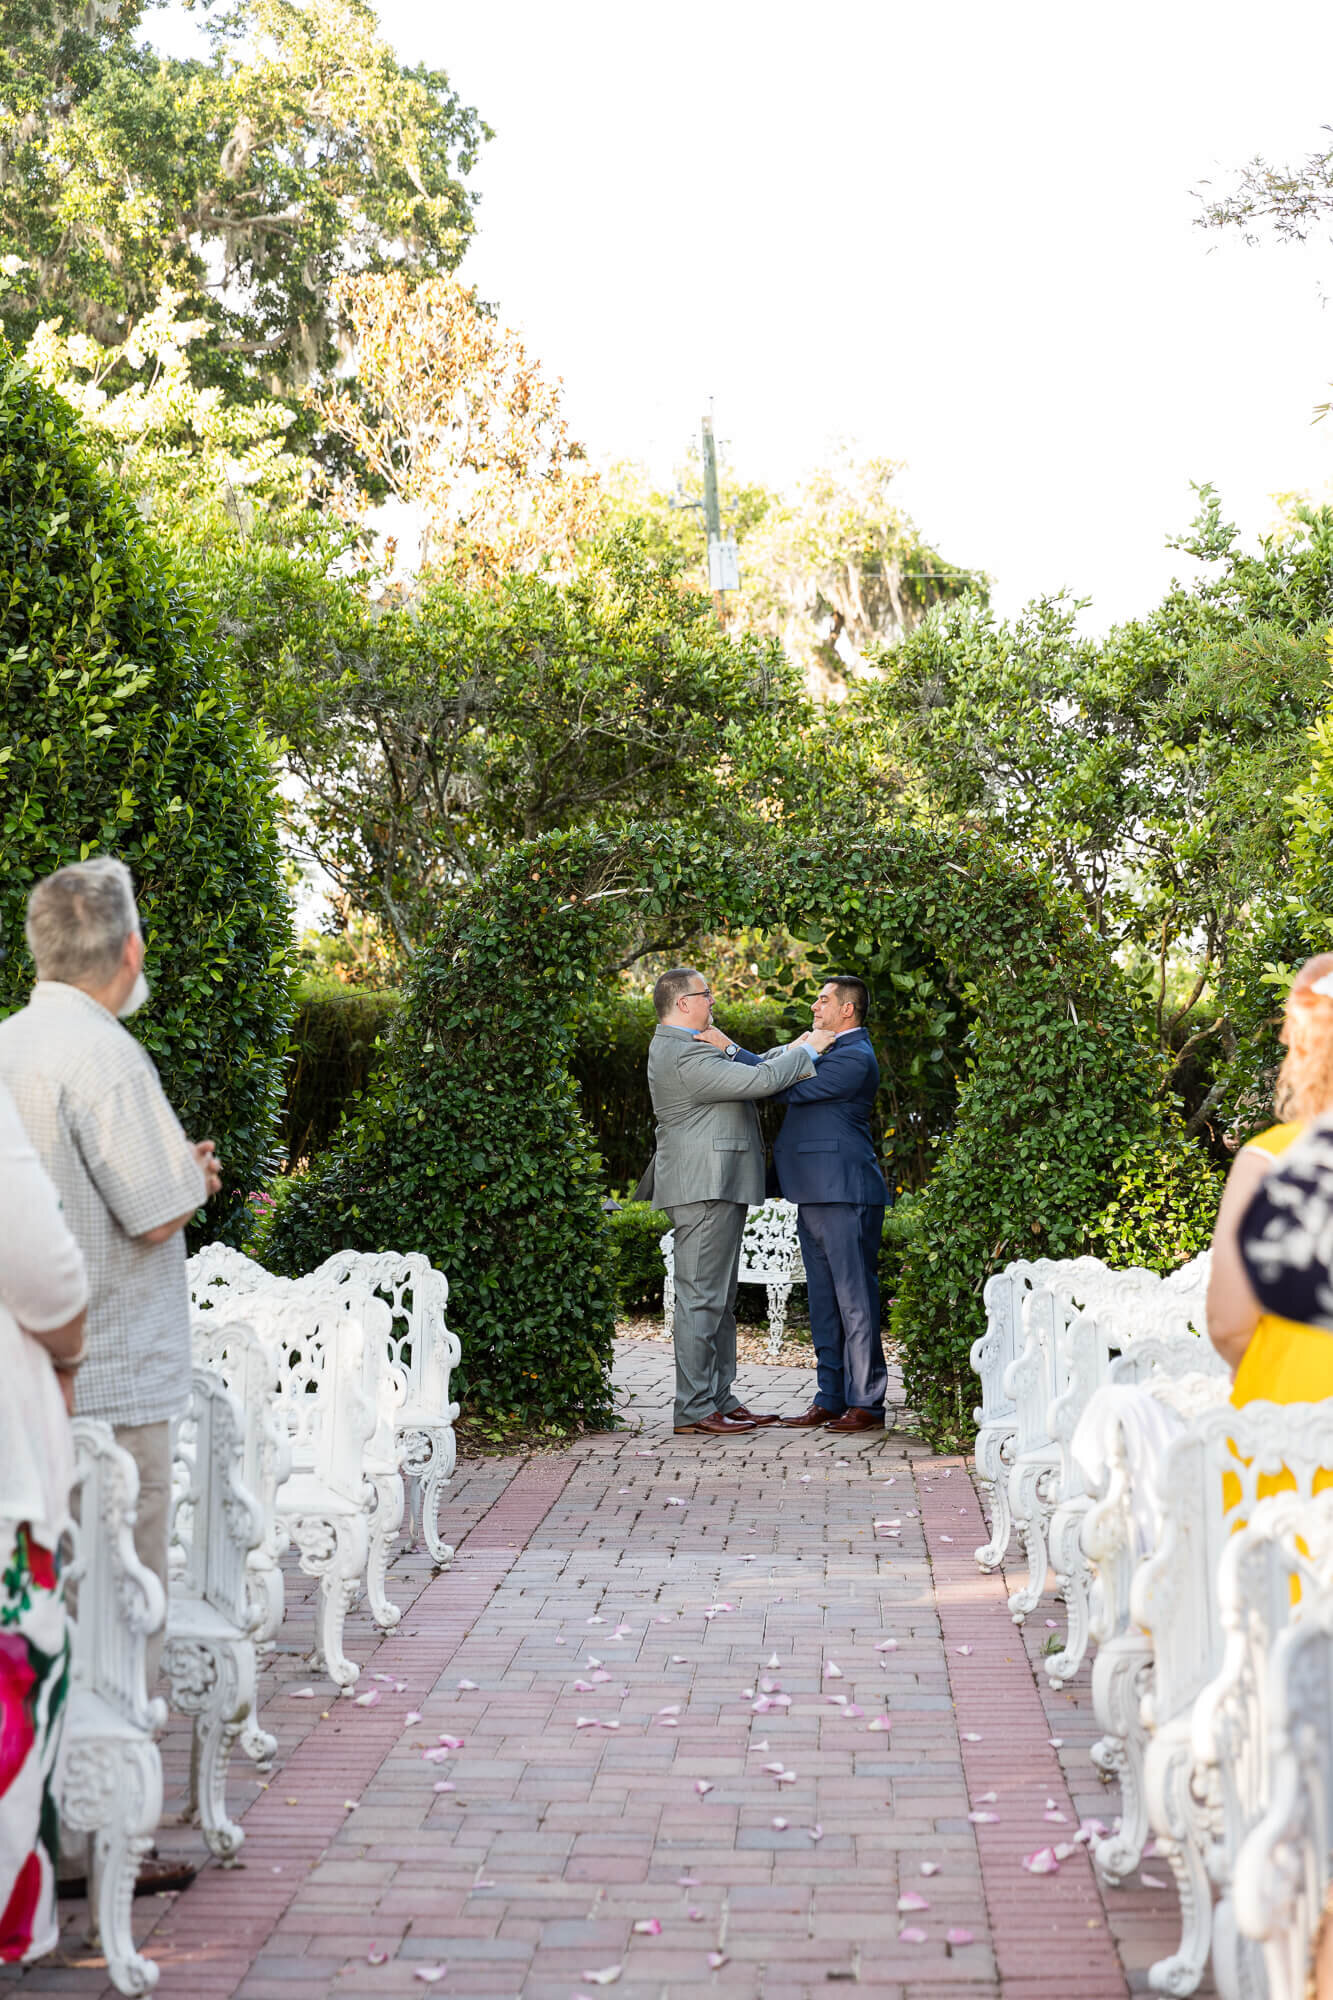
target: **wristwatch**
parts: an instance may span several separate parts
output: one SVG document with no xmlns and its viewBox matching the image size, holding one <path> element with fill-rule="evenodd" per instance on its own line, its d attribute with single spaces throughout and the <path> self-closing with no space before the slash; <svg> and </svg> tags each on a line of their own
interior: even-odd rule
<svg viewBox="0 0 1333 2000">
<path fill-rule="evenodd" d="M 729 1042 L 726 1046 L 724 1052 L 727 1059 L 734 1059 L 738 1052 L 738 1045 L 733 1042 Z"/>
</svg>

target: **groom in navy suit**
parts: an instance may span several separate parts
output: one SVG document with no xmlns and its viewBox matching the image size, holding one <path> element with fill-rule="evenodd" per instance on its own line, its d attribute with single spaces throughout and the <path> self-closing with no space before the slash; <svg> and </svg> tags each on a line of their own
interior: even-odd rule
<svg viewBox="0 0 1333 2000">
<path fill-rule="evenodd" d="M 798 1204 L 798 1232 L 805 1271 L 818 1377 L 814 1402 L 805 1413 L 783 1421 L 790 1427 L 824 1427 L 839 1433 L 883 1428 L 887 1373 L 880 1332 L 878 1257 L 888 1191 L 871 1138 L 870 1119 L 879 1083 L 878 1063 L 865 1023 L 869 990 L 857 976 L 838 976 L 826 981 L 813 1005 L 814 1028 L 835 1036 L 816 1061 L 816 1073 L 778 1095 L 788 1109 L 772 1155 L 783 1197 Z"/>
</svg>

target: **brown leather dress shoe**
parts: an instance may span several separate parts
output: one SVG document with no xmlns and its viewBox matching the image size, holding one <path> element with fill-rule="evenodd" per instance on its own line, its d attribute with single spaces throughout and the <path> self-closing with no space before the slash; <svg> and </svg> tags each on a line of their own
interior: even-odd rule
<svg viewBox="0 0 1333 2000">
<path fill-rule="evenodd" d="M 682 1426 L 673 1426 L 674 1434 L 679 1435 L 698 1433 L 728 1435 L 747 1432 L 756 1427 L 752 1419 L 738 1417 L 737 1413 L 726 1414 L 716 1412 L 694 1423 Z"/>
<path fill-rule="evenodd" d="M 876 1412 L 862 1408 L 848 1408 L 842 1415 L 828 1424 L 827 1428 L 832 1431 L 841 1433 L 858 1432 L 884 1428 L 884 1417 L 882 1412 Z"/>
<path fill-rule="evenodd" d="M 782 1426 L 790 1428 L 811 1428 L 827 1425 L 834 1421 L 838 1414 L 813 1402 L 806 1411 L 796 1416 L 781 1418 Z"/>
<path fill-rule="evenodd" d="M 738 1405 L 726 1414 L 733 1419 L 743 1419 L 756 1426 L 766 1426 L 778 1424 L 782 1421 L 778 1415 L 771 1413 L 755 1413 L 743 1405 Z"/>
</svg>

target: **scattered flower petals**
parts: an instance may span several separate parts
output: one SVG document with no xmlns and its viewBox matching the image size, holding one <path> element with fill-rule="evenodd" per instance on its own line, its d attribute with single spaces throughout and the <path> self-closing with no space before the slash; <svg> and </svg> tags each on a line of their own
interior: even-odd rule
<svg viewBox="0 0 1333 2000">
<path fill-rule="evenodd" d="M 700 1886 L 700 1878 L 696 1878 L 688 1875 L 684 1875 L 678 1878 L 678 1886 L 685 1887 Z"/>
<path fill-rule="evenodd" d="M 404 1718 L 404 1728 L 410 1728 L 420 1723 L 423 1719 L 422 1714 L 417 1711 L 409 1711 Z"/>
<path fill-rule="evenodd" d="M 610 1681 L 612 1676 L 606 1669 L 599 1667 L 591 1674 L 591 1679 L 594 1684 L 603 1684 Z"/>
<path fill-rule="evenodd" d="M 687 1656 L 674 1655 L 670 1657 L 673 1664 L 679 1664 L 688 1663 Z"/>
<path fill-rule="evenodd" d="M 456 1788 L 455 1784 L 450 1781 L 439 1781 L 434 1784 L 433 1789 L 434 1793 L 447 1793 L 454 1792 Z"/>
<path fill-rule="evenodd" d="M 589 1617 L 586 1621 L 587 1625 L 600 1625 L 604 1623 L 604 1619 L 599 1615 L 594 1615 Z"/>
<path fill-rule="evenodd" d="M 467 1678 L 458 1680 L 457 1687 L 459 1691 L 476 1691 L 479 1685 L 474 1681 Z"/>
<path fill-rule="evenodd" d="M 780 1817 L 773 1817 L 771 1824 L 774 1830 L 783 1831 L 787 1830 L 789 1823 L 787 1819 Z"/>
<path fill-rule="evenodd" d="M 775 1651 L 770 1657 L 766 1664 L 768 1668 L 773 1669 L 780 1668 L 781 1662 Z"/>
<path fill-rule="evenodd" d="M 315 1699 L 315 1692 L 312 1686 L 288 1691 L 289 1698 L 298 1699 Z"/>
<path fill-rule="evenodd" d="M 1045 1620 L 1045 1624 L 1048 1629 L 1058 1629 L 1058 1621 L 1049 1618 Z"/>
<path fill-rule="evenodd" d="M 797 1773 L 793 1770 L 785 1770 L 776 1774 L 775 1782 L 779 1784 L 792 1783 L 796 1781 Z"/>
<path fill-rule="evenodd" d="M 1022 1858 L 1022 1866 L 1030 1873 L 1043 1875 L 1058 1872 L 1059 1863 L 1053 1849 L 1048 1846 Z"/>
<path fill-rule="evenodd" d="M 967 1816 L 969 1821 L 975 1824 L 988 1824 L 998 1822 L 999 1814 L 984 1810 L 969 1812 Z"/>
<path fill-rule="evenodd" d="M 706 1913 L 704 1910 L 696 1907 L 691 1907 L 687 1909 L 687 1919 L 692 1922 L 699 1922 L 704 1920 Z"/>
<path fill-rule="evenodd" d="M 1047 1740 L 1051 1748 L 1057 1749 L 1062 1748 L 1064 1739 L 1053 1737 Z"/>
<path fill-rule="evenodd" d="M 970 1944 L 974 1941 L 973 1933 L 963 1927 L 952 1927 L 946 1931 L 946 1942 L 952 1946 L 964 1946 Z"/>
<path fill-rule="evenodd" d="M 676 1507 L 686 1507 L 689 1503 L 682 1498 L 675 1497 L 667 1498 L 666 1505 Z"/>
<path fill-rule="evenodd" d="M 375 1672 L 370 1677 L 375 1680 L 390 1686 L 394 1685 L 394 1677 L 385 1673 Z"/>
<path fill-rule="evenodd" d="M 452 1751 L 461 1750 L 465 1745 L 465 1739 L 453 1735 L 441 1734 L 437 1739 L 440 1744 Z"/>
<path fill-rule="evenodd" d="M 946 1534 L 942 1534 L 938 1537 L 940 1541 L 946 1543 L 952 1543 L 954 1538 L 951 1536 Z"/>
<path fill-rule="evenodd" d="M 636 1921 L 632 1927 L 634 1933 L 638 1934 L 656 1936 L 661 1934 L 662 1925 L 659 1919 L 655 1917 Z"/>
<path fill-rule="evenodd" d="M 825 1698 L 829 1703 L 844 1707 L 848 1704 L 849 1698 L 846 1694 L 833 1693 L 825 1696 Z"/>
<path fill-rule="evenodd" d="M 891 1717 L 885 1713 L 873 1718 L 867 1725 L 867 1732 L 872 1733 L 879 1733 L 891 1730 L 893 1725 Z"/>
<path fill-rule="evenodd" d="M 751 1753 L 767 1750 L 770 1746 L 767 1738 L 760 1741 L 749 1746 Z"/>
<path fill-rule="evenodd" d="M 915 1891 L 907 1891 L 897 1899 L 897 1908 L 900 1913 L 913 1913 L 923 1911 L 930 1908 L 929 1901 Z"/>
<path fill-rule="evenodd" d="M 358 1809 L 360 1801 L 355 1799 L 344 1799 L 343 1804 L 344 1810 L 350 1811 Z"/>
<path fill-rule="evenodd" d="M 583 1679 L 578 1679 L 573 1684 L 573 1691 L 582 1692 L 589 1692 L 593 1691 L 593 1682 Z"/>
<path fill-rule="evenodd" d="M 710 1792 L 714 1788 L 711 1782 L 703 1779 L 696 1780 L 694 1789 L 699 1796 L 703 1796 Z"/>
<path fill-rule="evenodd" d="M 367 1953 L 367 1963 L 372 1966 L 379 1966 L 388 1962 L 389 1955 L 385 1950 L 373 1949 Z"/>
<path fill-rule="evenodd" d="M 449 1754 L 446 1749 L 438 1747 L 425 1749 L 422 1753 L 423 1760 L 434 1763 L 441 1763 L 446 1762 Z"/>
<path fill-rule="evenodd" d="M 973 1648 L 970 1644 L 958 1645 L 954 1650 L 961 1655 L 965 1657 L 969 1656 L 973 1653 Z"/>
<path fill-rule="evenodd" d="M 977 1743 L 983 1740 L 982 1736 L 979 1732 L 971 1731 L 962 1733 L 962 1740 L 971 1743 Z"/>
<path fill-rule="evenodd" d="M 1153 1889 L 1164 1889 L 1169 1886 L 1166 1881 L 1148 1874 L 1141 1871 L 1139 1879 L 1142 1886 Z"/>
<path fill-rule="evenodd" d="M 975 1803 L 981 1805 L 992 1804 L 998 1802 L 998 1793 L 994 1790 L 978 1795 Z"/>
<path fill-rule="evenodd" d="M 1063 1861 L 1068 1859 L 1077 1852 L 1077 1847 L 1069 1842 L 1060 1842 L 1055 1845 L 1053 1849 L 1057 1861 Z"/>
<path fill-rule="evenodd" d="M 622 1964 L 618 1963 L 597 1971 L 584 1971 L 581 1976 L 590 1983 L 598 1985 L 609 1985 L 616 1982 L 619 1978 L 622 1970 Z"/>
<path fill-rule="evenodd" d="M 765 1771 L 774 1774 L 780 1773 L 785 1767 L 781 1762 L 766 1764 L 764 1767 Z"/>
<path fill-rule="evenodd" d="M 379 1689 L 373 1689 L 363 1694 L 353 1697 L 354 1705 L 368 1708 L 378 1705 L 382 1698 Z"/>
<path fill-rule="evenodd" d="M 677 1716 L 680 1712 L 680 1704 L 674 1704 L 662 1707 L 655 1713 L 659 1716 Z"/>
<path fill-rule="evenodd" d="M 843 1678 L 842 1671 L 834 1662 L 827 1662 L 824 1667 L 824 1678 Z"/>
<path fill-rule="evenodd" d="M 878 1652 L 886 1652 L 896 1650 L 899 1643 L 896 1638 L 890 1638 L 878 1643 L 874 1649 Z"/>
<path fill-rule="evenodd" d="M 729 1962 L 726 1954 L 720 1951 L 713 1951 L 708 1954 L 707 1961 L 709 1968 L 713 1970 L 721 1969 Z"/>
<path fill-rule="evenodd" d="M 865 1712 L 856 1702 L 848 1702 L 842 1712 L 845 1719 L 859 1719 L 863 1717 Z"/>
<path fill-rule="evenodd" d="M 817 1822 L 809 1828 L 804 1829 L 810 1839 L 816 1843 L 823 1838 L 823 1829 L 821 1823 Z"/>
<path fill-rule="evenodd" d="M 448 1967 L 444 1963 L 433 1966 L 421 1966 L 415 1969 L 414 1974 L 415 1979 L 422 1983 L 429 1984 L 437 1983 L 446 1977 Z"/>
<path fill-rule="evenodd" d="M 898 1941 L 914 1944 L 919 1944 L 927 1941 L 927 1933 L 919 1927 L 909 1926 L 903 1928 L 898 1934 Z"/>
<path fill-rule="evenodd" d="M 1067 1817 L 1061 1810 L 1053 1809 L 1045 1812 L 1043 1816 L 1047 1823 L 1067 1823 Z"/>
<path fill-rule="evenodd" d="M 677 1729 L 680 1725 L 676 1717 L 667 1716 L 658 1718 L 655 1726 Z"/>
<path fill-rule="evenodd" d="M 920 1864 L 919 1871 L 922 1876 L 928 1877 L 933 1876 L 940 1872 L 940 1864 L 933 1862 L 927 1861 Z"/>
</svg>

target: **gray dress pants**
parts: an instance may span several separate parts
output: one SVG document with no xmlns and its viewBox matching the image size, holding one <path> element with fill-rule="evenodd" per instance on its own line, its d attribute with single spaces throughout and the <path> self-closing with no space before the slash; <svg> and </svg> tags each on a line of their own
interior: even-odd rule
<svg viewBox="0 0 1333 2000">
<path fill-rule="evenodd" d="M 689 1425 L 715 1412 L 726 1413 L 740 1405 L 732 1390 L 736 1367 L 736 1325 L 734 1311 L 739 1261 L 748 1205 L 712 1199 L 668 1208 L 674 1231 L 675 1318 L 674 1345 L 676 1371 L 675 1426 Z"/>
</svg>

